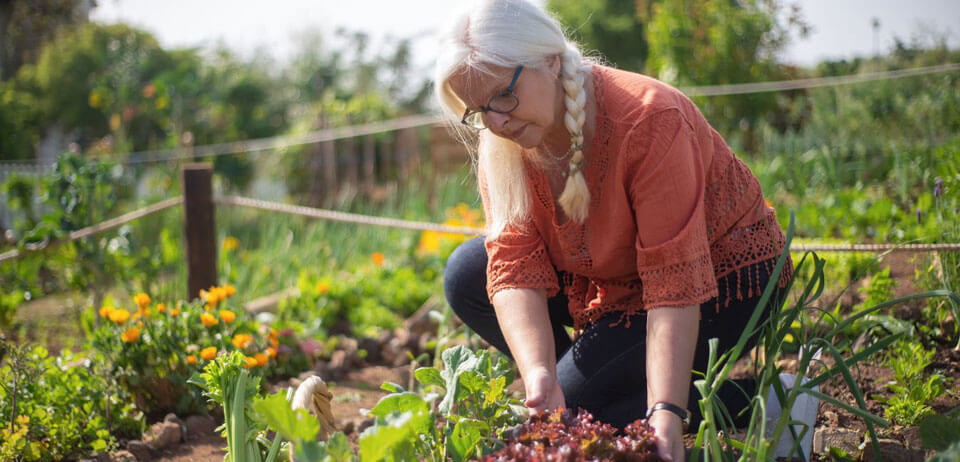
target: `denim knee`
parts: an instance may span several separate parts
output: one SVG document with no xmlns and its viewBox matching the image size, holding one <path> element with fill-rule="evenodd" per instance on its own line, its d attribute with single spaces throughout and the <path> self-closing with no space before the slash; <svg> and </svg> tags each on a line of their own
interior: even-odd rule
<svg viewBox="0 0 960 462">
<path fill-rule="evenodd" d="M 486 274 L 487 258 L 483 236 L 468 240 L 455 249 L 447 260 L 443 277 L 444 292 L 448 302 L 458 315 L 469 303 L 463 302 L 481 297 L 486 298 Z"/>
</svg>

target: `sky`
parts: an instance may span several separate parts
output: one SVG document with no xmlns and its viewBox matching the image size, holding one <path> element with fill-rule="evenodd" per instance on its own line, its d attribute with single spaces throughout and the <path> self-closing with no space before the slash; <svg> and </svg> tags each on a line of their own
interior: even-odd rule
<svg viewBox="0 0 960 462">
<path fill-rule="evenodd" d="M 244 56 L 253 56 L 259 49 L 282 62 L 291 58 L 297 48 L 297 37 L 308 31 L 317 30 L 331 33 L 339 27 L 366 31 L 375 39 L 386 40 L 390 37 L 417 37 L 414 48 L 415 60 L 423 66 L 429 65 L 436 48 L 436 34 L 443 24 L 464 2 L 457 0 L 275 0 L 269 2 L 258 0 L 97 0 L 98 5 L 91 13 L 91 19 L 102 22 L 125 22 L 153 32 L 164 47 L 191 47 L 210 48 L 220 43 Z M 960 48 L 960 0 L 780 0 L 786 4 L 797 4 L 813 30 L 806 39 L 794 39 L 783 55 L 785 62 L 808 66 L 823 60 L 872 55 L 877 47 L 882 53 L 893 46 L 895 36 L 908 40 L 914 36 L 929 43 L 934 35 L 946 35 L 951 48 Z M 874 17 L 881 23 L 876 38 L 871 24 Z M 545 0 L 533 0 L 542 5 Z"/>
</svg>

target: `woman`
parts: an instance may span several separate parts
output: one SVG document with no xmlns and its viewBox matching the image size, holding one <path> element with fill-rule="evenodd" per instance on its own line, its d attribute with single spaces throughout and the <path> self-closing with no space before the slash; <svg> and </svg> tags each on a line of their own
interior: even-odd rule
<svg viewBox="0 0 960 462">
<path fill-rule="evenodd" d="M 784 244 L 784 237 L 750 170 L 738 160 L 689 99 L 676 90 L 652 78 L 591 63 L 564 36 L 555 19 L 525 0 L 486 0 L 457 17 L 442 42 L 435 75 L 435 91 L 443 111 L 476 154 L 478 181 L 488 224 L 487 236 L 466 242 L 451 255 L 445 275 L 445 288 L 450 305 L 473 330 L 515 360 L 524 382 L 527 406 L 539 410 L 564 406 L 585 408 L 601 420 L 621 427 L 646 415 L 656 432 L 660 454 L 675 461 L 683 458 L 682 425 L 699 394 L 691 387 L 691 370 L 705 370 L 708 338 L 718 337 L 722 349 L 733 347 L 753 311 Z M 746 406 L 746 400 L 736 392 L 720 396 L 733 412 Z M 577 336 L 571 341 L 564 326 L 572 324 Z M 790 276 L 789 264 L 778 286 L 784 287 Z"/>
</svg>

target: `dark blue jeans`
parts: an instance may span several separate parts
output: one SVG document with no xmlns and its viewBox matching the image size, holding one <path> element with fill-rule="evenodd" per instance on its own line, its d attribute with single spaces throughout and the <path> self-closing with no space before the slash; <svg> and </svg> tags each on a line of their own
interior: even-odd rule
<svg viewBox="0 0 960 462">
<path fill-rule="evenodd" d="M 563 327 L 574 324 L 568 310 L 567 299 L 562 291 L 547 300 L 558 359 L 557 374 L 568 408 L 584 408 L 600 420 L 620 428 L 644 416 L 646 409 L 646 315 L 632 315 L 628 328 L 626 321 L 610 327 L 623 313 L 611 313 L 586 327 L 583 333 L 573 342 Z M 444 288 L 448 302 L 463 322 L 490 344 L 510 357 L 510 352 L 496 318 L 495 312 L 486 292 L 486 272 L 487 256 L 481 236 L 464 243 L 450 255 L 444 275 Z M 734 299 L 717 313 L 717 299 L 726 300 L 727 281 L 718 281 L 720 296 L 701 305 L 701 318 L 694 365 L 694 371 L 706 371 L 709 339 L 719 338 L 719 353 L 731 349 L 739 339 L 760 297 L 741 300 Z M 747 398 L 733 383 L 718 390 L 718 396 L 734 417 L 750 403 Z M 693 429 L 700 419 L 697 403 L 701 395 L 690 383 L 688 407 L 692 411 Z M 756 392 L 756 382 L 750 378 L 734 381 L 750 395 Z M 760 287 L 764 287 L 770 276 L 762 265 L 752 270 L 761 277 Z M 747 281 L 749 267 L 742 270 L 742 281 Z M 736 424 L 743 427 L 744 421 L 742 417 Z M 753 348 L 753 340 L 746 347 Z"/>
</svg>

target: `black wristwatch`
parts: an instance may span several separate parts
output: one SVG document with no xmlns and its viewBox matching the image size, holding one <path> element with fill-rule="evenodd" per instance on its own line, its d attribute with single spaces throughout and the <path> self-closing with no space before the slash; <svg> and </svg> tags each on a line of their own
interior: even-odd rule
<svg viewBox="0 0 960 462">
<path fill-rule="evenodd" d="M 652 416 L 654 412 L 661 410 L 665 410 L 675 414 L 681 418 L 683 424 L 683 428 L 686 429 L 690 423 L 690 411 L 673 404 L 666 402 L 659 402 L 648 408 L 646 414 L 645 418 L 648 419 Z"/>
</svg>

